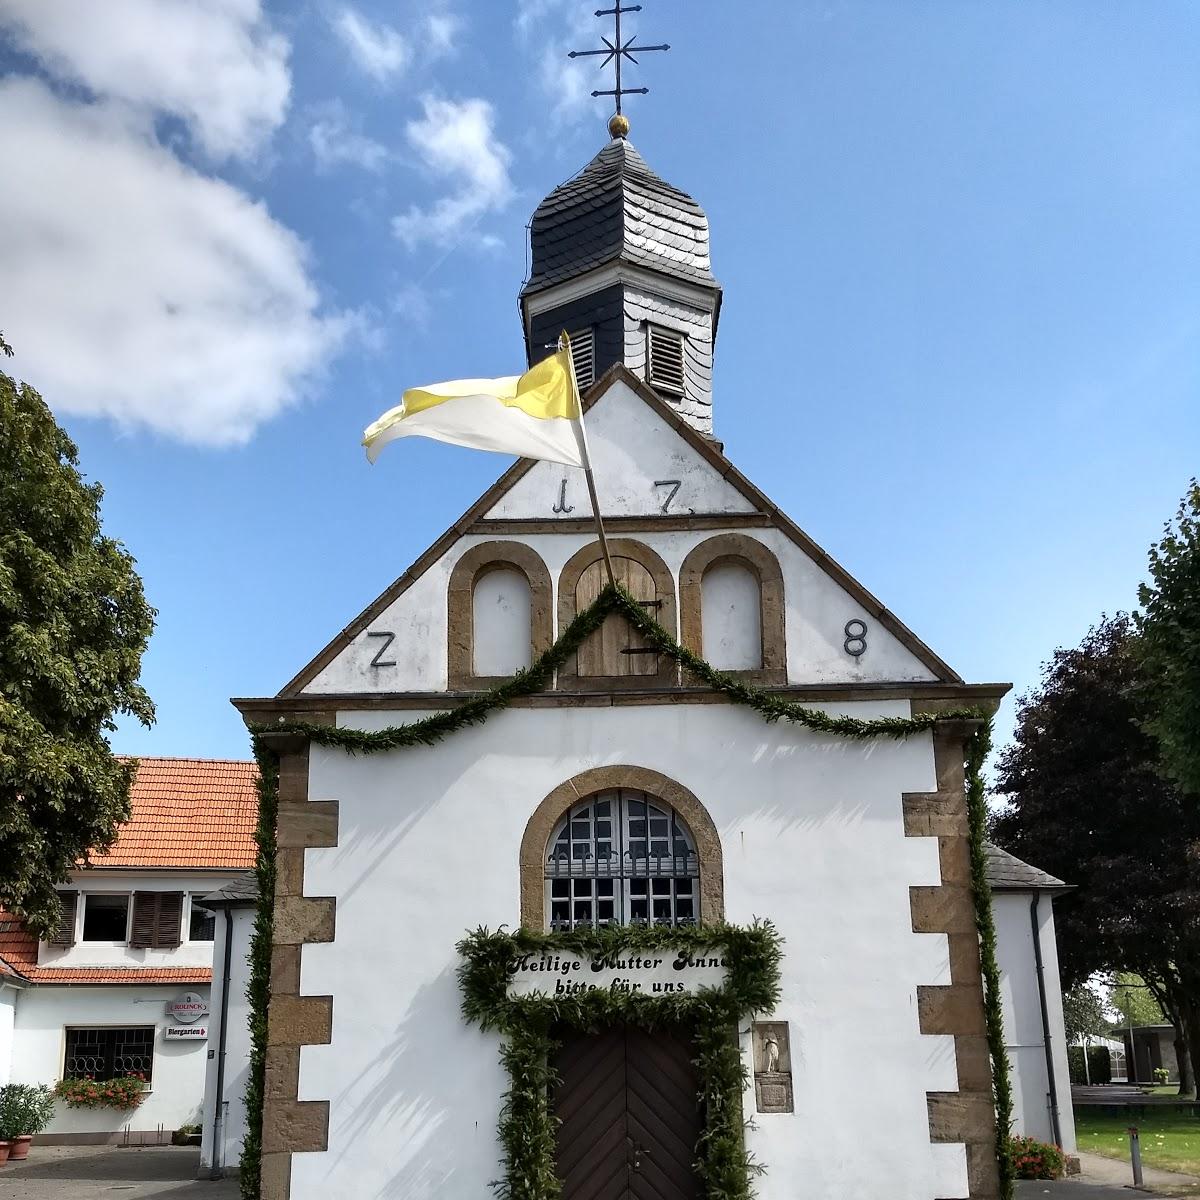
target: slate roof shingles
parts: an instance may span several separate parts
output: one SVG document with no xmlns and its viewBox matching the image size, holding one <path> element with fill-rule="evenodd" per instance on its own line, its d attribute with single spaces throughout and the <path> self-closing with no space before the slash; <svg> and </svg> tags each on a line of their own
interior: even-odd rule
<svg viewBox="0 0 1200 1200">
<path fill-rule="evenodd" d="M 989 842 L 985 842 L 984 846 L 987 859 L 987 872 L 989 883 L 993 890 L 1067 890 L 1072 887 L 1059 879 L 1027 863 Z"/>
<path fill-rule="evenodd" d="M 522 294 L 537 291 L 576 276 L 612 260 L 621 259 L 715 288 L 716 282 L 711 273 L 708 220 L 703 210 L 691 197 L 658 177 L 628 140 L 614 138 L 577 175 L 552 191 L 539 205 L 530 221 L 532 266 Z"/>
</svg>

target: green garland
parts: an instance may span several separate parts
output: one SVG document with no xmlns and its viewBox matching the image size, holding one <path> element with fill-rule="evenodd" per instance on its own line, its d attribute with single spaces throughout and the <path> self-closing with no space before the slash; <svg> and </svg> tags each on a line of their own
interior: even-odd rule
<svg viewBox="0 0 1200 1200">
<path fill-rule="evenodd" d="M 274 824 L 277 801 L 277 759 L 262 737 L 270 733 L 297 733 L 322 746 L 339 747 L 350 753 L 375 753 L 417 746 L 433 746 L 459 730 L 482 723 L 517 700 L 552 688 L 556 673 L 610 614 L 619 613 L 635 627 L 651 646 L 680 665 L 689 679 L 756 711 L 768 722 L 784 720 L 816 732 L 861 740 L 883 737 L 898 741 L 933 729 L 940 720 L 959 718 L 977 723 L 966 743 L 966 762 L 973 892 L 983 975 L 988 1044 L 991 1057 L 1002 1200 L 1012 1200 L 1013 1174 L 1007 1143 L 1012 1117 L 1011 1087 L 1001 1019 L 999 971 L 984 848 L 987 805 L 981 768 L 990 747 L 990 717 L 978 708 L 867 720 L 831 714 L 793 702 L 718 670 L 676 642 L 625 589 L 608 586 L 592 606 L 578 614 L 553 645 L 530 666 L 507 681 L 450 709 L 408 724 L 370 731 L 294 722 L 253 728 L 255 754 L 260 766 L 260 821 L 258 835 L 259 910 L 251 956 L 251 1068 L 246 1095 L 248 1134 L 242 1160 L 243 1197 L 258 1200 L 263 1076 L 265 1056 L 271 925 L 274 885 Z M 550 1082 L 549 1067 L 522 1056 L 510 1040 L 505 1049 L 506 1065 L 542 1087 Z M 501 1122 L 521 1117 L 537 1121 L 538 1105 L 527 1097 L 521 1102 L 533 1106 L 515 1115 L 506 1108 Z"/>
<path fill-rule="evenodd" d="M 678 1027 L 691 1037 L 701 1089 L 704 1128 L 697 1147 L 696 1171 L 708 1200 L 750 1200 L 752 1178 L 760 1169 L 745 1149 L 741 1099 L 748 1078 L 734 1031 L 746 1014 L 773 1009 L 780 995 L 781 939 L 768 921 L 748 927 L 718 926 L 683 928 L 632 926 L 545 933 L 478 930 L 459 943 L 462 1010 L 466 1019 L 503 1035 L 502 1058 L 511 1081 L 501 1111 L 498 1131 L 507 1170 L 495 1186 L 502 1200 L 554 1200 L 562 1188 L 556 1173 L 555 1117 L 551 1105 L 554 1051 L 564 1030 L 586 1031 L 616 1025 L 633 1025 L 648 1029 Z M 692 994 L 653 995 L 596 990 L 565 997 L 539 996 L 508 998 L 507 987 L 512 968 L 522 956 L 568 951 L 590 958 L 644 951 L 721 950 L 729 971 L 725 986 Z"/>
<path fill-rule="evenodd" d="M 249 1004 L 250 1057 L 245 1094 L 246 1129 L 240 1161 L 240 1189 L 243 1200 L 259 1200 L 261 1191 L 262 1120 L 267 1042 L 267 1017 L 270 998 L 270 976 L 277 849 L 276 834 L 278 806 L 278 756 L 267 748 L 256 733 L 254 737 L 254 750 L 258 771 L 259 814 L 255 832 L 257 849 L 255 869 L 258 887 L 256 916 L 249 954 L 249 977 L 246 994 Z"/>
<path fill-rule="evenodd" d="M 985 848 L 987 817 L 986 797 L 982 768 L 991 747 L 991 723 L 989 719 L 973 736 L 966 746 L 966 794 L 968 807 L 971 878 L 984 984 L 985 1027 L 992 1065 L 993 1098 L 996 1115 L 996 1154 L 1000 1178 L 1002 1200 L 1013 1200 L 1015 1174 L 1010 1143 L 1013 1107 L 1009 1061 L 1005 1045 L 996 934 Z"/>
</svg>

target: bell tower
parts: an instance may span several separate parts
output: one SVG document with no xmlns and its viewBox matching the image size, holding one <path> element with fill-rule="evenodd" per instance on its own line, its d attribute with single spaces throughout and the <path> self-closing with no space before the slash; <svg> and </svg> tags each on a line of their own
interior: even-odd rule
<svg viewBox="0 0 1200 1200">
<path fill-rule="evenodd" d="M 592 93 L 615 96 L 617 111 L 609 122 L 610 141 L 576 176 L 556 188 L 537 206 L 530 223 L 531 269 L 519 296 L 529 364 L 547 355 L 563 329 L 570 333 L 581 392 L 613 364 L 620 362 L 645 381 L 697 431 L 712 437 L 712 365 L 722 291 L 711 270 L 708 219 L 697 201 L 657 176 L 628 139 L 630 123 L 621 110 L 622 95 L 647 90 L 621 87 L 621 60 L 639 52 L 669 49 L 622 39 L 621 14 L 638 9 L 619 5 L 597 15 L 615 15 L 616 35 L 602 50 L 573 52 L 572 56 L 604 55 L 602 67 L 615 62 L 616 88 Z"/>
</svg>

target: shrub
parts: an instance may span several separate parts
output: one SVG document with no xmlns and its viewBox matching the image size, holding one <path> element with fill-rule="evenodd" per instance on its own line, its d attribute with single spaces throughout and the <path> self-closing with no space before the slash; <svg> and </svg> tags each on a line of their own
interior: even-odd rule
<svg viewBox="0 0 1200 1200">
<path fill-rule="evenodd" d="M 1090 1046 L 1087 1051 L 1088 1057 L 1088 1067 L 1091 1083 L 1095 1085 L 1108 1084 L 1111 1080 L 1111 1055 L 1107 1046 Z"/>
<path fill-rule="evenodd" d="M 1087 1083 L 1084 1061 L 1084 1046 L 1072 1045 L 1068 1047 L 1068 1058 L 1069 1076 L 1071 1084 L 1081 1086 Z"/>
<path fill-rule="evenodd" d="M 1059 1147 L 1041 1142 L 1031 1137 L 1014 1136 L 1009 1139 L 1009 1152 L 1015 1175 L 1018 1179 L 1033 1180 L 1054 1180 L 1062 1177 L 1065 1165 L 1063 1152 Z"/>
<path fill-rule="evenodd" d="M 40 1133 L 53 1117 L 55 1105 L 54 1095 L 48 1085 L 38 1085 L 11 1083 L 0 1088 L 0 1140 L 9 1140 L 21 1136 Z"/>
<path fill-rule="evenodd" d="M 134 1109 L 144 1100 L 146 1089 L 145 1078 L 140 1074 L 134 1073 L 129 1075 L 102 1081 L 98 1081 L 90 1077 L 63 1079 L 56 1084 L 54 1090 L 56 1095 L 65 1100 L 70 1108 L 99 1108 Z"/>
</svg>

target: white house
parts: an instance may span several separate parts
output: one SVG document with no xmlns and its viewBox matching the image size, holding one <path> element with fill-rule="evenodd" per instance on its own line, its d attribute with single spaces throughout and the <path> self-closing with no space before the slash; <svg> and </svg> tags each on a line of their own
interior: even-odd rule
<svg viewBox="0 0 1200 1200">
<path fill-rule="evenodd" d="M 249 1004 L 247 994 L 249 979 L 249 956 L 258 896 L 257 884 L 252 873 L 246 873 L 202 900 L 204 907 L 216 915 L 213 951 L 214 974 L 212 984 L 210 1022 L 210 1050 L 205 1077 L 200 1177 L 217 1177 L 237 1171 L 247 1126 L 245 1099 L 250 1057 Z"/>
<path fill-rule="evenodd" d="M 992 890 L 1005 1034 L 1014 1094 L 1014 1132 L 1059 1145 L 1070 1154 L 1077 1151 L 1053 911 L 1053 898 L 1070 890 L 1070 886 L 989 843 L 989 880 Z"/>
<path fill-rule="evenodd" d="M 456 942 L 478 926 L 550 930 L 652 922 L 670 928 L 772 919 L 784 940 L 779 1005 L 731 1024 L 751 1080 L 740 1098 L 747 1148 L 768 1170 L 755 1185 L 762 1200 L 807 1196 L 910 1200 L 996 1197 L 995 1121 L 969 863 L 963 748 L 975 725 L 954 719 L 908 738 L 853 740 L 762 717 L 681 671 L 614 613 L 542 690 L 435 745 L 355 755 L 286 728 L 293 721 L 371 732 L 452 710 L 539 656 L 604 587 L 605 567 L 581 474 L 546 462 L 519 461 L 274 697 L 236 701 L 248 721 L 285 728 L 264 738 L 281 763 L 262 1176 L 263 1200 L 314 1200 L 334 1193 L 425 1200 L 477 1200 L 506 1167 L 497 1129 L 510 1085 L 501 1038 L 462 1017 Z M 722 293 L 710 270 L 707 218 L 695 201 L 657 176 L 618 131 L 612 142 L 533 214 L 531 274 L 521 293 L 524 342 L 531 363 L 568 328 L 582 379 L 599 497 L 618 578 L 673 636 L 713 664 L 788 699 L 865 719 L 995 706 L 1009 685 L 967 683 L 735 468 L 712 433 L 754 416 L 754 397 L 731 380 L 717 397 L 711 375 Z M 701 1188 L 691 1163 L 710 1120 L 688 1071 L 687 1027 L 658 1028 L 645 1035 L 607 1026 L 561 1045 L 551 1106 L 562 1120 L 555 1160 L 566 1200 L 583 1197 L 581 1178 L 610 1180 L 620 1196 L 695 1197 Z M 961 547 L 928 547 L 930 586 L 961 565 Z M 803 445 L 805 398 L 778 436 Z M 403 474 L 402 451 L 376 468 Z"/>
<path fill-rule="evenodd" d="M 65 917 L 52 938 L 40 941 L 13 916 L 0 913 L 0 1081 L 52 1084 L 65 1077 L 111 1078 L 138 1072 L 148 1080 L 147 1097 L 133 1110 L 70 1108 L 60 1100 L 53 1122 L 39 1142 L 147 1141 L 200 1120 L 207 1057 L 211 1041 L 208 1015 L 213 956 L 214 917 L 198 900 L 241 876 L 254 860 L 253 828 L 258 813 L 253 763 L 143 757 L 132 790 L 132 814 L 109 853 L 98 855 L 61 890 Z"/>
</svg>

